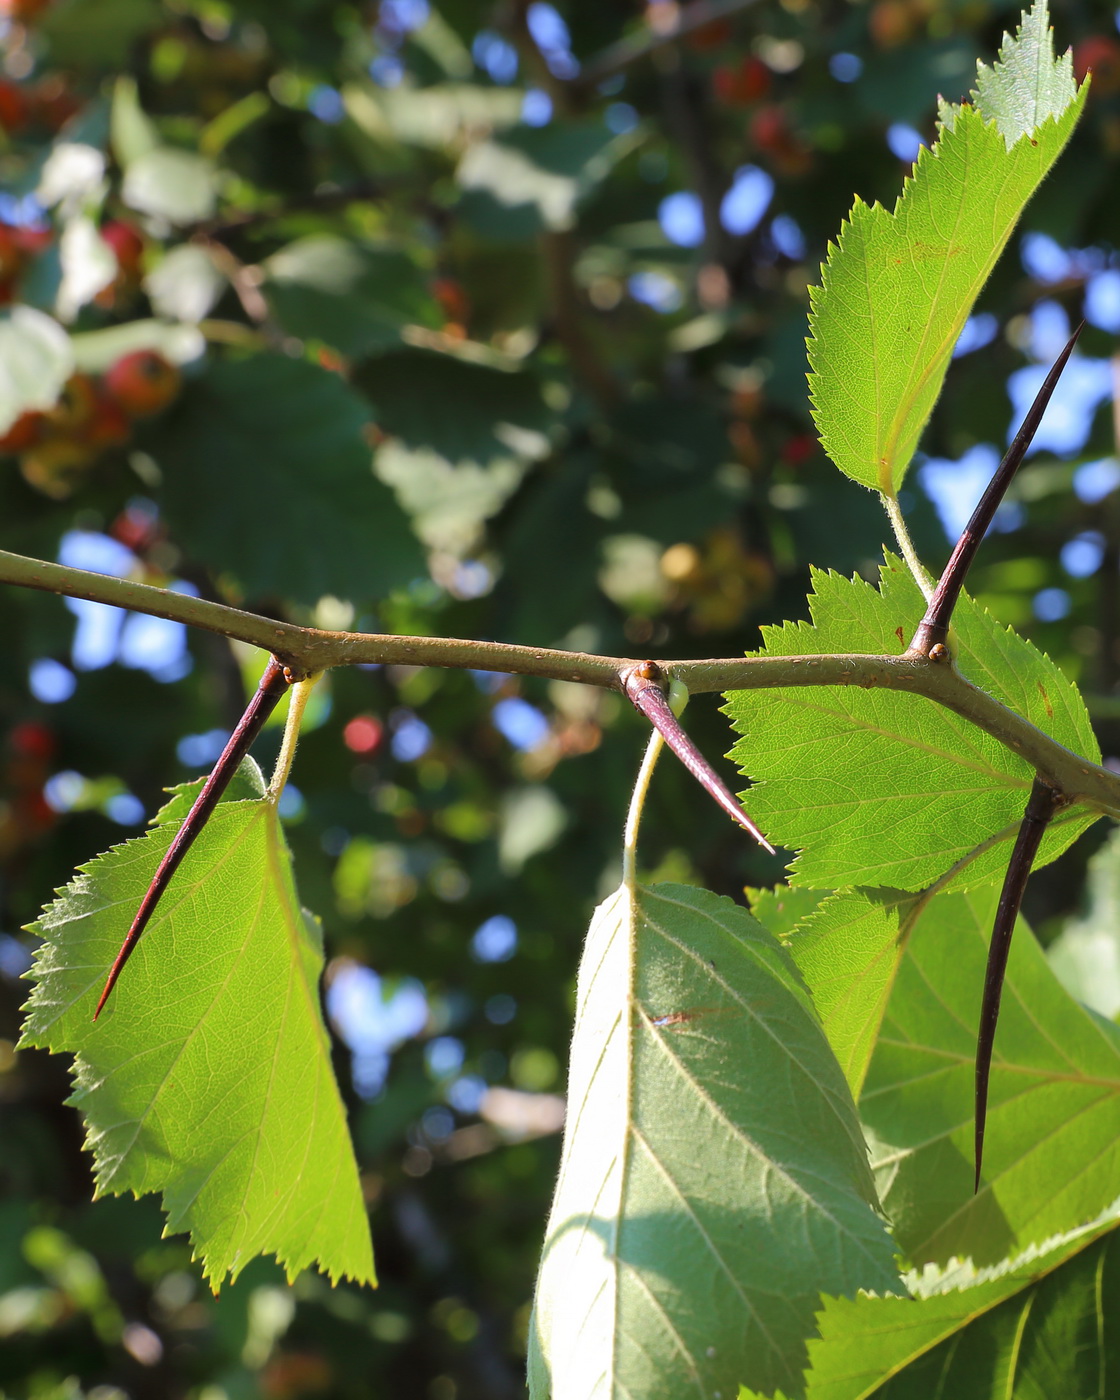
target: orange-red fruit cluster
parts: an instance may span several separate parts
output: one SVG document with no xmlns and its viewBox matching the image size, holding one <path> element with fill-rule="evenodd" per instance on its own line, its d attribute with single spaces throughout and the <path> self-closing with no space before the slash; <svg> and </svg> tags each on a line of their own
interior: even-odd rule
<svg viewBox="0 0 1120 1400">
<path fill-rule="evenodd" d="M 117 306 L 120 300 L 131 298 L 139 289 L 143 273 L 143 260 L 145 248 L 144 237 L 136 226 L 124 220 L 108 220 L 101 225 L 100 237 L 112 250 L 116 258 L 118 270 L 112 282 L 95 296 L 96 304 L 107 309 Z"/>
<path fill-rule="evenodd" d="M 35 83 L 18 83 L 0 78 L 0 127 L 11 136 L 30 126 L 39 126 L 54 134 L 79 110 L 81 103 L 62 74 L 49 73 Z"/>
<path fill-rule="evenodd" d="M 772 80 L 770 70 L 758 57 L 749 56 L 734 64 L 724 64 L 716 68 L 712 76 L 712 85 L 715 96 L 728 106 L 749 106 L 764 99 L 770 92 Z"/>
<path fill-rule="evenodd" d="M 19 455 L 21 473 L 31 486 L 53 499 L 64 499 L 72 493 L 90 467 L 106 449 L 124 445 L 131 437 L 133 421 L 156 415 L 177 396 L 181 383 L 180 371 L 154 351 L 142 350 L 123 356 L 100 379 L 78 372 L 67 381 L 57 403 L 45 412 L 27 412 L 20 416 L 0 440 L 0 452 Z"/>
<path fill-rule="evenodd" d="M 28 24 L 37 18 L 50 4 L 50 0 L 0 0 L 0 15 L 19 23 Z"/>
<path fill-rule="evenodd" d="M 1091 71 L 1093 77 L 1092 94 L 1097 97 L 1115 94 L 1120 88 L 1120 44 L 1115 37 L 1105 34 L 1094 34 L 1075 44 L 1073 51 L 1073 64 L 1076 78 L 1080 84 Z"/>
</svg>

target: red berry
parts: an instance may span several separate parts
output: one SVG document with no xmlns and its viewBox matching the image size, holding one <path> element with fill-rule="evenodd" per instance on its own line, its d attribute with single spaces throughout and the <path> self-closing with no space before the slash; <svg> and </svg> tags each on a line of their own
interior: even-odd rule
<svg viewBox="0 0 1120 1400">
<path fill-rule="evenodd" d="M 1097 96 L 1116 92 L 1120 84 L 1120 44 L 1115 37 L 1103 34 L 1094 34 L 1074 45 L 1073 64 L 1076 78 L 1080 83 L 1090 71 L 1093 76 L 1093 92 Z"/>
<path fill-rule="evenodd" d="M 371 753 L 378 747 L 383 735 L 383 727 L 381 721 L 373 715 L 359 715 L 349 721 L 343 729 L 343 741 L 353 753 L 366 754 Z"/>
<path fill-rule="evenodd" d="M 102 225 L 100 231 L 101 238 L 113 251 L 116 256 L 120 272 L 133 277 L 138 276 L 145 247 L 143 236 L 135 226 L 122 220 L 109 220 Z"/>
<path fill-rule="evenodd" d="M 772 79 L 770 71 L 758 57 L 749 57 L 734 65 L 722 65 L 713 73 L 713 88 L 717 97 L 727 105 L 748 106 L 765 98 L 769 93 Z"/>
<path fill-rule="evenodd" d="M 53 732 L 45 723 L 29 720 L 16 725 L 10 732 L 8 739 L 9 745 L 13 752 L 23 757 L 32 757 L 47 761 L 53 757 L 56 749 L 56 740 Z"/>
<path fill-rule="evenodd" d="M 29 104 L 26 91 L 15 84 L 6 80 L 0 80 L 0 128 L 10 133 L 19 131 L 26 125 L 29 117 Z"/>
<path fill-rule="evenodd" d="M 181 384 L 181 375 L 179 370 L 155 351 L 143 350 L 125 355 L 110 368 L 104 378 L 104 388 L 130 418 L 142 418 L 155 415 L 168 405 L 178 394 Z"/>
<path fill-rule="evenodd" d="M 98 386 L 97 395 L 91 415 L 81 434 L 84 441 L 99 447 L 119 446 L 128 441 L 131 435 L 131 426 L 129 418 L 119 403 L 108 395 L 103 386 Z"/>
<path fill-rule="evenodd" d="M 19 453 L 34 445 L 40 439 L 46 419 L 41 412 L 29 411 L 20 415 L 0 439 L 0 452 Z"/>
</svg>

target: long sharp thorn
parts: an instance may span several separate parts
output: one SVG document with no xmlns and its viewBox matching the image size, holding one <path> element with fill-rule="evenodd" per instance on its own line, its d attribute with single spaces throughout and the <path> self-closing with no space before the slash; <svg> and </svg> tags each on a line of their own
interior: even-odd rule
<svg viewBox="0 0 1120 1400">
<path fill-rule="evenodd" d="M 987 962 L 977 1042 L 975 1073 L 975 1169 L 974 1192 L 979 1191 L 986 1120 L 989 1077 L 1003 984 L 1014 926 L 1029 874 L 1048 823 L 1063 804 L 1060 794 L 1036 777 L 1011 854 L 995 917 Z"/>
<path fill-rule="evenodd" d="M 1054 390 L 1085 324 L 1081 322 L 1071 336 L 1046 377 L 1021 426 L 983 494 L 956 545 L 910 645 L 910 650 L 928 656 L 931 648 L 946 641 L 952 614 L 968 571 L 997 509 L 1003 498 L 1031 443 Z"/>
<path fill-rule="evenodd" d="M 288 683 L 284 666 L 271 657 L 257 690 L 156 871 L 111 968 L 93 1017 L 96 1021 L 174 874 L 207 821 L 248 750 L 286 690 Z"/>
<path fill-rule="evenodd" d="M 768 852 L 775 855 L 774 848 L 747 815 L 716 771 L 700 752 L 678 722 L 660 685 L 661 673 L 655 663 L 647 662 L 633 668 L 625 680 L 625 690 L 632 703 L 647 718 L 687 769 L 716 802 Z"/>
</svg>

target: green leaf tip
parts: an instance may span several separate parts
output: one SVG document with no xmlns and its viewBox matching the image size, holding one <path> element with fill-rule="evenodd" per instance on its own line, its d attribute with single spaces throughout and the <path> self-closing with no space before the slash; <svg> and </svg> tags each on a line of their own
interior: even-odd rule
<svg viewBox="0 0 1120 1400">
<path fill-rule="evenodd" d="M 324 957 L 318 924 L 299 904 L 275 805 L 259 796 L 259 774 L 249 762 L 217 808 L 186 858 L 98 1024 L 90 1020 L 90 1005 L 123 930 L 173 838 L 192 796 L 189 788 L 178 791 L 148 834 L 113 848 L 82 868 L 32 929 L 44 938 L 30 976 L 34 983 L 21 1044 L 74 1055 L 72 1102 L 84 1115 L 98 1194 L 161 1193 L 169 1233 L 188 1232 L 205 1276 L 215 1291 L 258 1254 L 273 1254 L 289 1276 L 316 1265 L 333 1280 L 375 1281 L 369 1228 L 342 1102 L 331 1068 L 330 1045 L 317 992 Z"/>
<path fill-rule="evenodd" d="M 959 334 L 1030 198 L 1061 153 L 1082 110 L 1087 88 L 1074 85 L 1071 57 L 1053 58 L 1046 4 L 1039 3 L 1025 16 L 1017 38 L 1006 42 L 999 61 L 991 67 L 979 64 L 975 105 L 941 103 L 939 136 L 932 149 L 923 149 L 893 211 L 856 200 L 835 244 L 830 244 L 819 287 L 810 289 L 809 388 L 814 420 L 826 451 L 839 469 L 864 486 L 893 497 L 901 483 L 938 396 Z"/>
<path fill-rule="evenodd" d="M 1077 93 L 1071 51 L 1055 57 L 1047 0 L 1038 0 L 1025 14 L 1015 38 L 1005 33 L 998 60 L 992 67 L 979 60 L 977 67 L 977 85 L 972 94 L 974 103 L 986 120 L 994 120 L 1009 149 L 1049 120 L 1058 120 L 1073 101 Z"/>
</svg>

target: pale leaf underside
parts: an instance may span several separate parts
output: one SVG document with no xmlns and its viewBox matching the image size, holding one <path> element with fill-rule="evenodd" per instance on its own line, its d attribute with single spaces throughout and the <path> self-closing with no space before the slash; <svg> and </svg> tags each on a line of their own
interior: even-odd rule
<svg viewBox="0 0 1120 1400">
<path fill-rule="evenodd" d="M 674 885 L 614 894 L 595 914 L 582 966 L 569 1087 L 569 1117 L 558 1187 L 547 1232 L 531 1337 L 530 1379 L 533 1396 L 570 1400 L 633 1396 L 649 1400 L 732 1396 L 739 1381 L 770 1388 L 798 1383 L 818 1293 L 897 1288 L 890 1243 L 872 1209 L 865 1154 L 844 1081 L 812 1014 L 806 994 L 781 947 L 741 908 L 704 891 Z"/>
</svg>

